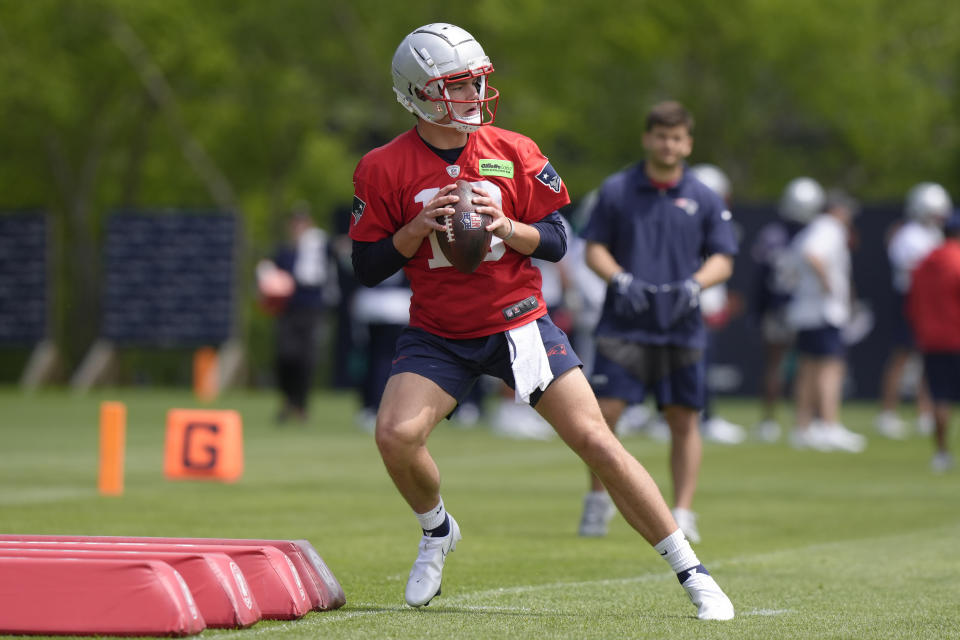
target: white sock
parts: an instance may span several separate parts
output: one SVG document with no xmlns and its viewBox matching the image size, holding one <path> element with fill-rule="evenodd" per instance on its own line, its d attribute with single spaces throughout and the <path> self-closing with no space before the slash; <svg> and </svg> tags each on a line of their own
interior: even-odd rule
<svg viewBox="0 0 960 640">
<path fill-rule="evenodd" d="M 701 564 L 692 548 L 679 528 L 674 532 L 655 545 L 654 548 L 668 563 L 676 574 Z"/>
<path fill-rule="evenodd" d="M 425 513 L 415 513 L 422 529 L 428 531 L 435 529 L 444 524 L 447 516 L 442 498 L 437 506 Z"/>
</svg>

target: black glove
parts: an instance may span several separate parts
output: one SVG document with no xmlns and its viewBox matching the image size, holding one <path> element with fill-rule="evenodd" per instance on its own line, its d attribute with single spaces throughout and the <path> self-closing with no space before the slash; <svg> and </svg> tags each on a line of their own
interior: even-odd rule
<svg viewBox="0 0 960 640">
<path fill-rule="evenodd" d="M 684 318 L 693 311 L 699 308 L 699 303 L 701 287 L 697 281 L 691 278 L 684 281 L 665 285 L 664 290 L 668 287 L 672 298 L 670 321 L 672 326 Z"/>
<path fill-rule="evenodd" d="M 656 292 L 657 287 L 636 278 L 630 273 L 623 271 L 616 274 L 611 278 L 610 289 L 613 296 L 614 311 L 620 316 L 630 318 L 638 316 L 649 308 L 650 302 L 648 295 Z"/>
</svg>

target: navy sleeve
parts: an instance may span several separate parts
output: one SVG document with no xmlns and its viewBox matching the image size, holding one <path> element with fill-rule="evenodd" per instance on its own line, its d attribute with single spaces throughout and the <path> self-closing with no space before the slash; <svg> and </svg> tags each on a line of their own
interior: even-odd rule
<svg viewBox="0 0 960 640">
<path fill-rule="evenodd" d="M 409 259 L 398 251 L 392 241 L 392 235 L 375 242 L 366 242 L 354 240 L 352 246 L 352 262 L 356 279 L 365 286 L 373 287 L 392 275 L 402 268 Z"/>
<path fill-rule="evenodd" d="M 711 191 L 707 194 L 708 198 L 705 202 L 707 206 L 707 213 L 705 220 L 704 256 L 708 257 L 714 254 L 723 254 L 734 256 L 738 253 L 738 243 L 732 220 L 732 215 L 724 201 Z"/>
<path fill-rule="evenodd" d="M 539 221 L 530 225 L 538 229 L 540 236 L 540 243 L 530 257 L 557 263 L 565 255 L 567 248 L 567 239 L 565 227 L 561 216 L 558 211 L 554 211 Z"/>
</svg>

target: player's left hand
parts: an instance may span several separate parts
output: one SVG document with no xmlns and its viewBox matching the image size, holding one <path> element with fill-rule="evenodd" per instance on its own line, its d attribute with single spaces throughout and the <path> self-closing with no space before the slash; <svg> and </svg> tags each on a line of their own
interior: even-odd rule
<svg viewBox="0 0 960 640">
<path fill-rule="evenodd" d="M 683 281 L 672 283 L 663 287 L 665 289 L 669 287 L 672 302 L 670 320 L 671 325 L 675 324 L 684 318 L 693 311 L 699 309 L 701 286 L 694 278 L 689 278 Z"/>
<path fill-rule="evenodd" d="M 488 192 L 482 188 L 474 185 L 472 190 L 479 195 L 473 199 L 477 213 L 490 215 L 494 220 L 486 226 L 486 230 L 491 232 L 497 237 L 502 238 L 508 235 L 512 227 L 510 221 L 506 216 L 494 198 L 492 198 Z"/>
</svg>

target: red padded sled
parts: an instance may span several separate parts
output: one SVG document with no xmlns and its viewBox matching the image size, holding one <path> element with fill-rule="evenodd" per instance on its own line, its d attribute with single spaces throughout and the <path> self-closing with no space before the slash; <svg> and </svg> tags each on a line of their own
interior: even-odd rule
<svg viewBox="0 0 960 640">
<path fill-rule="evenodd" d="M 67 635 L 181 636 L 192 635 L 204 631 L 205 623 L 182 577 L 168 563 L 151 560 L 127 560 L 3 557 L 0 563 L 0 634 Z"/>
<path fill-rule="evenodd" d="M 285 554 L 274 547 L 249 545 L 185 544 L 152 542 L 148 543 L 132 542 L 112 542 L 107 538 L 99 538 L 60 536 L 20 536 L 15 540 L 11 540 L 11 536 L 0 536 L 0 549 L 7 547 L 54 548 L 89 550 L 104 549 L 152 552 L 166 552 L 225 553 L 238 564 L 260 609 L 263 619 L 298 619 L 310 611 L 310 603 L 299 577 L 291 562 Z"/>
<path fill-rule="evenodd" d="M 149 552 L 116 550 L 112 549 L 84 550 L 57 548 L 32 548 L 22 547 L 8 548 L 4 543 L 0 548 L 0 559 L 7 557 L 99 559 L 107 559 L 132 561 L 151 560 L 165 562 L 178 571 L 186 583 L 208 627 L 213 628 L 228 628 L 249 627 L 261 619 L 261 613 L 238 565 L 228 556 L 222 553 L 172 552 Z"/>
<path fill-rule="evenodd" d="M 344 605 L 346 601 L 344 591 L 332 572 L 308 540 L 221 539 L 207 538 L 139 537 L 121 536 L 51 536 L 0 534 L 0 540 L 69 541 L 189 544 L 213 544 L 233 546 L 253 545 L 274 547 L 286 554 L 296 569 L 313 609 L 320 611 L 336 609 Z"/>
</svg>

